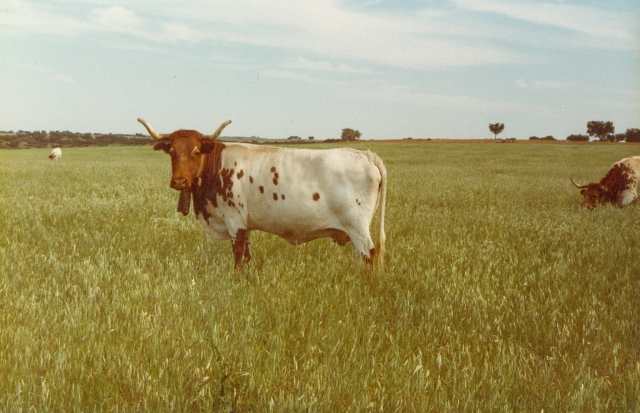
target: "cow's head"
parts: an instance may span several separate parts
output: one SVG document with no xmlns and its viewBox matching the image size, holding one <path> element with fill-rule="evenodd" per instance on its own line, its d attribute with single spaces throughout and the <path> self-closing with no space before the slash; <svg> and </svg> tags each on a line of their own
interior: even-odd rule
<svg viewBox="0 0 640 413">
<path fill-rule="evenodd" d="M 142 119 L 138 118 L 138 121 L 143 124 L 151 136 L 158 141 L 154 146 L 154 150 L 163 150 L 171 156 L 172 166 L 172 178 L 170 183 L 170 187 L 177 190 L 189 189 L 201 172 L 202 160 L 202 156 L 211 152 L 214 148 L 215 141 L 219 136 L 224 128 L 232 121 L 223 122 L 213 135 L 205 135 L 193 130 L 179 130 L 169 134 L 158 134 L 147 122 Z"/>
<path fill-rule="evenodd" d="M 600 204 L 603 204 L 609 202 L 609 195 L 607 190 L 604 186 L 599 183 L 590 183 L 586 185 L 578 185 L 574 180 L 570 178 L 571 182 L 578 188 L 582 191 L 579 192 L 583 195 L 583 202 L 581 206 L 586 208 L 592 210 Z"/>
</svg>

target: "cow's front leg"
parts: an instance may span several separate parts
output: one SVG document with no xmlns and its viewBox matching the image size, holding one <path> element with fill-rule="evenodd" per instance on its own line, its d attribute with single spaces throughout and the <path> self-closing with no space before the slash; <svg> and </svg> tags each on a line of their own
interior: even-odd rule
<svg viewBox="0 0 640 413">
<path fill-rule="evenodd" d="M 248 261 L 247 256 L 250 258 L 248 238 L 249 238 L 247 231 L 244 229 L 238 229 L 237 233 L 232 239 L 232 247 L 234 255 L 235 265 L 235 269 L 241 269 L 245 261 Z"/>
</svg>

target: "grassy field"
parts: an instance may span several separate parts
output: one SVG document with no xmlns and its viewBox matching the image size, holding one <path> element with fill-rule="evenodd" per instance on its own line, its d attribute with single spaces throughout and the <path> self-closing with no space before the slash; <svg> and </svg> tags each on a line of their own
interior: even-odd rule
<svg viewBox="0 0 640 413">
<path fill-rule="evenodd" d="M 370 273 L 354 262 L 351 244 L 341 248 L 326 239 L 295 247 L 270 234 L 254 233 L 252 264 L 235 273 L 230 243 L 208 239 L 194 219 L 175 212 L 178 194 L 169 188 L 170 158 L 147 147 L 68 148 L 58 163 L 47 160 L 48 150 L 0 150 L 0 411 L 370 411 L 639 412 L 640 400 L 640 205 L 621 210 L 605 206 L 590 212 L 580 208 L 581 197 L 566 177 L 570 175 L 579 182 L 599 181 L 614 161 L 640 152 L 639 145 L 446 143 L 426 142 L 379 143 L 363 142 L 354 146 L 376 150 L 388 168 L 386 273 Z"/>
</svg>

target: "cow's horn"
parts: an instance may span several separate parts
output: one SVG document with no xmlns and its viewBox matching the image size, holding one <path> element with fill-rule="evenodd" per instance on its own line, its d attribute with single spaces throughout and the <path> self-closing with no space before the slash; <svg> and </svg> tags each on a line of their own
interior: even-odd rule
<svg viewBox="0 0 640 413">
<path fill-rule="evenodd" d="M 143 124 L 149 133 L 154 139 L 159 140 L 167 139 L 169 135 L 162 135 L 158 133 L 144 120 L 140 118 L 136 119 L 142 124 Z"/>
<path fill-rule="evenodd" d="M 589 185 L 582 185 L 582 186 L 577 184 L 570 176 L 569 178 L 575 187 L 579 188 L 580 189 L 585 188 Z"/>
<path fill-rule="evenodd" d="M 222 131 L 225 127 L 231 123 L 231 119 L 227 121 L 223 122 L 216 131 L 215 131 L 213 135 L 203 135 L 203 139 L 205 139 L 215 141 L 220 135 Z"/>
</svg>

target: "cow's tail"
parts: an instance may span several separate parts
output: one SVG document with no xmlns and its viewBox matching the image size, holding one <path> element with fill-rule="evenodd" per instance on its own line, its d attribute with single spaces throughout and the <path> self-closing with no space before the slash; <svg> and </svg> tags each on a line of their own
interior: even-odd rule
<svg viewBox="0 0 640 413">
<path fill-rule="evenodd" d="M 378 252 L 377 256 L 379 269 L 384 271 L 384 258 L 386 237 L 384 227 L 384 222 L 386 198 L 387 176 L 386 168 L 381 158 L 376 153 L 372 153 L 371 159 L 373 163 L 379 171 L 381 176 L 378 192 L 379 221 L 378 244 Z"/>
</svg>

